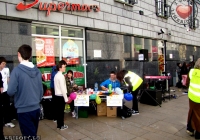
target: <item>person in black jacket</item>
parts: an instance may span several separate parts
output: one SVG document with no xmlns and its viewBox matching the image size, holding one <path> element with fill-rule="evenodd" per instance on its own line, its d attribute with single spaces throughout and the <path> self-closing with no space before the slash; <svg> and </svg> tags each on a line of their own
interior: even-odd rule
<svg viewBox="0 0 200 140">
<path fill-rule="evenodd" d="M 3 85 L 2 76 L 0 72 L 0 113 L 1 111 L 0 116 L 0 126 L 1 124 L 0 129 L 0 140 L 4 140 L 3 127 L 3 118 L 2 109 L 3 111 L 2 106 L 2 99 Z"/>
</svg>

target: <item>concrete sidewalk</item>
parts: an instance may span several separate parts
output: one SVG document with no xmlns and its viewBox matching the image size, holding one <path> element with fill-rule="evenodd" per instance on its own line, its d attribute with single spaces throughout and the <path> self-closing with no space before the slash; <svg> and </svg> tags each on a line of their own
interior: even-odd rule
<svg viewBox="0 0 200 140">
<path fill-rule="evenodd" d="M 194 140 L 194 137 L 188 136 L 186 132 L 186 128 L 188 108 L 188 99 L 187 95 L 183 95 L 180 91 L 176 90 L 176 92 L 171 92 L 176 94 L 180 97 L 163 103 L 162 107 L 156 106 L 152 106 L 143 104 L 139 104 L 140 114 L 123 120 L 120 118 L 109 118 L 105 117 L 89 116 L 89 118 L 82 118 L 76 119 L 72 118 L 68 113 L 65 117 L 65 122 L 69 127 L 68 129 L 61 131 L 56 129 L 56 123 L 51 120 L 41 120 L 39 126 L 38 135 L 40 135 L 43 140 Z M 4 131 L 5 135 L 21 135 L 18 122 L 16 121 L 12 121 L 17 126 L 14 128 L 10 128 L 4 127 Z"/>
</svg>

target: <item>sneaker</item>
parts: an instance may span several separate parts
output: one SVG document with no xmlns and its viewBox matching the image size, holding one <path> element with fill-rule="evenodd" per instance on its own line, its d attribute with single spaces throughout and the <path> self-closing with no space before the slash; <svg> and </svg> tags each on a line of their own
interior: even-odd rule
<svg viewBox="0 0 200 140">
<path fill-rule="evenodd" d="M 72 115 L 73 118 L 76 117 L 76 114 L 73 110 Z"/>
<path fill-rule="evenodd" d="M 16 126 L 12 123 L 6 123 L 5 126 L 7 127 L 11 127 L 12 128 Z"/>
<path fill-rule="evenodd" d="M 194 132 L 192 132 L 188 130 L 185 131 L 191 136 L 194 136 Z"/>
<path fill-rule="evenodd" d="M 57 120 L 53 120 L 53 122 L 57 122 Z"/>
<path fill-rule="evenodd" d="M 65 125 L 61 127 L 60 130 L 64 130 L 68 128 L 68 127 L 69 126 Z"/>
<path fill-rule="evenodd" d="M 139 113 L 139 111 L 134 111 L 133 109 L 132 115 L 138 115 Z"/>
</svg>

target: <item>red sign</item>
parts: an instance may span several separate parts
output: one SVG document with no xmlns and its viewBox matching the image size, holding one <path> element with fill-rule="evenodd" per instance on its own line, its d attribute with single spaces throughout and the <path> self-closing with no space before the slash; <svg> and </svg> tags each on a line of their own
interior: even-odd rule
<svg viewBox="0 0 200 140">
<path fill-rule="evenodd" d="M 85 75 L 81 72 L 75 71 L 74 74 L 74 78 L 83 78 L 84 76 Z"/>
<path fill-rule="evenodd" d="M 55 64 L 54 46 L 54 39 L 52 38 L 37 38 L 35 39 L 36 55 L 36 62 L 38 67 L 50 66 L 54 66 Z"/>
<path fill-rule="evenodd" d="M 152 46 L 152 53 L 158 53 L 158 47 L 154 46 Z"/>
<path fill-rule="evenodd" d="M 98 12 L 100 11 L 100 7 L 97 5 L 80 4 L 76 4 L 67 2 L 60 2 L 57 4 L 53 2 L 49 3 L 45 3 L 41 2 L 39 4 L 39 10 L 42 11 L 47 11 L 47 16 L 49 16 L 51 11 L 60 11 L 64 10 L 69 11 L 76 11 L 85 12 L 89 12 L 93 10 L 94 12 Z M 36 5 L 39 1 L 40 0 L 35 0 L 34 2 L 27 4 L 22 3 L 24 2 L 20 2 L 16 7 L 17 10 L 22 11 L 29 9 Z"/>
</svg>

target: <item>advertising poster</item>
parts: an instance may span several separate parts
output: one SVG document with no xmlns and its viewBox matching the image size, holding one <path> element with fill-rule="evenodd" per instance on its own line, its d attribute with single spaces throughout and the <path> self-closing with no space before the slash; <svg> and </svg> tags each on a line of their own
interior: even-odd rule
<svg viewBox="0 0 200 140">
<path fill-rule="evenodd" d="M 66 73 L 63 75 L 67 76 L 67 72 L 68 70 L 72 70 L 73 72 L 74 81 L 76 85 L 81 86 L 85 85 L 84 69 L 84 67 L 82 66 L 78 66 L 76 67 L 67 67 L 66 69 Z"/>
<path fill-rule="evenodd" d="M 68 40 L 63 46 L 63 60 L 65 60 L 68 66 L 69 65 L 76 65 L 80 63 L 79 56 L 79 49 L 77 44 L 72 40 Z"/>
<path fill-rule="evenodd" d="M 35 39 L 36 55 L 36 61 L 37 67 L 53 66 L 55 65 L 55 61 L 54 48 L 54 39 L 52 38 L 37 38 Z"/>
</svg>

